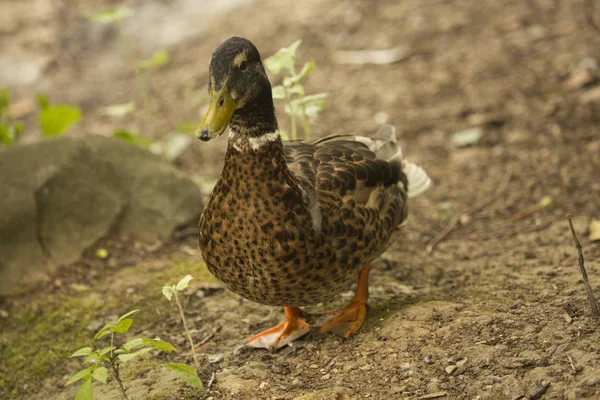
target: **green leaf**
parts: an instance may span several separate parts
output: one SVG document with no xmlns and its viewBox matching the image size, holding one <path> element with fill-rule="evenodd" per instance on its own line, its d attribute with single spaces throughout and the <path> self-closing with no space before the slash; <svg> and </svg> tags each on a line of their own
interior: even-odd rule
<svg viewBox="0 0 600 400">
<path fill-rule="evenodd" d="M 297 40 L 296 42 L 292 43 L 289 47 L 280 49 L 272 56 L 265 59 L 264 62 L 265 67 L 271 72 L 275 74 L 279 74 L 283 69 L 287 70 L 291 75 L 296 61 L 296 50 L 303 40 Z"/>
<path fill-rule="evenodd" d="M 133 15 L 134 13 L 132 9 L 128 7 L 120 6 L 115 7 L 110 7 L 104 10 L 89 15 L 88 18 L 92 21 L 97 23 L 106 24 L 111 24 L 120 21 Z"/>
<path fill-rule="evenodd" d="M 128 102 L 130 103 L 117 104 L 104 107 L 100 111 L 102 115 L 113 117 L 122 117 L 127 115 L 135 111 L 136 107 L 134 102 Z"/>
<path fill-rule="evenodd" d="M 100 358 L 99 354 L 96 352 L 92 352 L 85 357 L 83 361 L 84 365 L 86 363 L 100 364 L 101 361 Z"/>
<path fill-rule="evenodd" d="M 39 115 L 39 121 L 42 131 L 44 137 L 54 137 L 63 134 L 70 126 L 78 121 L 81 117 L 81 111 L 79 108 L 65 105 L 53 105 L 42 109 Z"/>
<path fill-rule="evenodd" d="M 84 382 L 78 390 L 75 396 L 75 400 L 93 400 L 93 389 L 92 380 L 90 379 Z"/>
<path fill-rule="evenodd" d="M 108 322 L 110 323 L 105 324 L 96 334 L 94 337 L 94 340 L 97 340 L 111 333 L 111 329 L 114 324 L 112 322 Z"/>
<path fill-rule="evenodd" d="M 118 359 L 123 363 L 130 361 L 132 359 L 148 352 L 153 349 L 148 347 L 149 348 L 143 348 L 133 353 L 122 354 L 118 356 Z"/>
<path fill-rule="evenodd" d="M 196 370 L 192 367 L 185 364 L 177 363 L 170 363 L 168 364 L 164 364 L 164 366 L 174 372 L 178 377 L 182 379 L 191 386 L 198 388 L 202 388 L 202 382 L 198 376 Z"/>
<path fill-rule="evenodd" d="M 120 318 L 116 321 L 119 322 L 138 312 L 141 310 L 139 309 L 135 309 L 119 317 Z"/>
<path fill-rule="evenodd" d="M 81 370 L 74 374 L 65 384 L 65 386 L 69 385 L 81 379 L 83 379 L 91 377 L 91 372 L 94 367 L 93 366 Z"/>
<path fill-rule="evenodd" d="M 275 99 L 285 99 L 285 90 L 283 86 L 282 85 L 278 85 L 272 88 L 272 97 Z"/>
<path fill-rule="evenodd" d="M 311 116 L 315 116 L 321 113 L 325 106 L 328 95 L 328 93 L 322 93 L 320 94 L 310 95 L 297 99 L 293 100 L 288 104 L 285 105 L 285 109 L 286 113 L 290 114 Z"/>
<path fill-rule="evenodd" d="M 163 49 L 164 50 L 159 50 L 153 53 L 152 57 L 148 59 L 139 61 L 136 67 L 143 70 L 146 70 L 160 67 L 167 64 L 169 61 L 169 55 L 168 51 Z"/>
<path fill-rule="evenodd" d="M 88 355 L 92 352 L 92 348 L 90 347 L 85 347 L 79 349 L 70 356 L 69 356 L 70 358 L 75 357 L 87 356 Z"/>
<path fill-rule="evenodd" d="M 152 141 L 148 139 L 143 138 L 137 135 L 127 131 L 123 130 L 118 130 L 113 133 L 113 137 L 120 138 L 118 139 L 124 140 L 139 146 L 146 148 L 152 145 Z"/>
<path fill-rule="evenodd" d="M 172 352 L 177 351 L 175 347 L 169 343 L 165 341 L 163 341 L 157 338 L 158 339 L 150 339 L 146 338 L 142 340 L 144 340 L 144 344 L 154 349 L 155 350 L 167 352 Z"/>
<path fill-rule="evenodd" d="M 42 94 L 38 94 L 36 98 L 38 106 L 41 110 L 48 108 L 50 105 L 50 101 L 48 97 L 46 95 Z"/>
<path fill-rule="evenodd" d="M 111 350 L 115 350 L 117 348 L 114 346 L 107 346 L 98 352 L 98 355 L 101 357 L 105 355 L 111 351 Z"/>
<path fill-rule="evenodd" d="M 97 380 L 105 384 L 107 383 L 107 368 L 105 367 L 98 367 L 100 368 L 96 368 L 92 374 L 92 377 Z"/>
<path fill-rule="evenodd" d="M 193 278 L 192 276 L 188 274 L 177 283 L 176 288 L 177 291 L 182 291 L 186 289 L 189 285 L 189 283 Z"/>
<path fill-rule="evenodd" d="M 127 333 L 133 323 L 133 319 L 127 319 L 129 318 L 118 321 L 111 329 L 112 331 L 116 333 Z"/>
<path fill-rule="evenodd" d="M 309 62 L 305 63 L 300 73 L 292 77 L 285 77 L 283 83 L 285 87 L 290 87 L 298 83 L 303 79 L 312 73 L 316 65 L 315 62 Z"/>
<path fill-rule="evenodd" d="M 175 286 L 163 286 L 162 291 L 163 295 L 169 300 L 167 301 L 171 301 L 173 295 L 174 289 L 175 291 Z"/>
<path fill-rule="evenodd" d="M 168 137 L 166 141 L 162 145 L 163 154 L 167 160 L 172 161 L 176 160 L 184 151 L 188 148 L 192 141 L 192 137 L 189 134 L 175 133 Z"/>
<path fill-rule="evenodd" d="M 145 344 L 144 339 L 142 338 L 136 338 L 124 344 L 122 347 L 124 349 L 128 352 L 130 352 L 134 349 Z"/>
<path fill-rule="evenodd" d="M 7 147 L 12 145 L 16 143 L 23 129 L 23 125 L 20 121 L 11 125 L 0 125 L 0 143 L 2 143 Z"/>
<path fill-rule="evenodd" d="M 8 107 L 10 103 L 10 94 L 8 90 L 9 89 L 4 88 L 0 90 L 0 111 L 5 108 L 9 108 Z"/>
</svg>

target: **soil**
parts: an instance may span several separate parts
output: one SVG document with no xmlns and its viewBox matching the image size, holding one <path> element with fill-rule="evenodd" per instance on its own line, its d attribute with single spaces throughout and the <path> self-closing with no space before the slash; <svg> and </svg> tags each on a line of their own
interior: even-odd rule
<svg viewBox="0 0 600 400">
<path fill-rule="evenodd" d="M 20 56 L 34 57 L 44 68 L 38 83 L 13 89 L 16 103 L 30 104 L 39 90 L 48 93 L 53 101 L 81 105 L 86 118 L 69 134 L 108 133 L 123 127 L 159 140 L 183 121 L 198 121 L 198 94 L 205 93 L 209 55 L 222 40 L 233 35 L 249 37 L 265 56 L 301 37 L 300 59 L 317 61 L 317 68 L 306 84 L 309 93 L 330 92 L 327 110 L 313 123 L 315 136 L 336 133 L 373 133 L 384 121 L 397 126 L 406 157 L 425 168 L 434 181 L 433 189 L 410 203 L 411 217 L 402 237 L 376 264 L 371 274 L 369 317 L 358 335 L 348 340 L 312 334 L 277 352 L 239 348 L 245 338 L 280 321 L 282 311 L 243 300 L 222 288 L 207 272 L 197 251 L 194 226 L 167 243 L 145 244 L 133 240 L 99 243 L 79 262 L 66 267 L 37 290 L 1 300 L 0 398 L 72 399 L 77 388 L 63 383 L 80 365 L 68 355 L 91 342 L 93 333 L 105 322 L 134 308 L 142 309 L 129 336 L 159 336 L 183 350 L 175 355 L 156 355 L 124 367 L 124 382 L 132 399 L 600 399 L 600 329 L 590 312 L 566 218 L 571 213 L 583 248 L 592 289 L 600 297 L 600 243 L 587 239 L 590 220 L 600 218 L 600 69 L 600 32 L 589 23 L 588 16 L 600 22 L 600 9 L 590 9 L 585 1 L 529 0 L 394 1 L 262 0 L 244 2 L 197 20 L 202 29 L 170 47 L 170 63 L 149 75 L 157 110 L 151 123 L 142 109 L 122 120 L 101 116 L 99 107 L 131 101 L 144 102 L 112 28 L 93 26 L 82 16 L 109 3 L 98 0 L 19 0 L 2 4 L 8 23 L 0 31 L 0 43 Z M 183 301 L 198 351 L 204 390 L 191 389 L 153 362 L 193 362 L 176 309 L 160 293 L 163 283 L 174 283 L 189 272 L 195 277 Z M 208 185 L 219 175 L 226 138 L 207 143 L 194 142 L 177 161 L 179 168 Z M 397 63 L 378 65 L 336 64 L 334 51 L 382 49 L 405 46 L 408 55 Z M 465 149 L 454 146 L 451 134 L 475 127 L 482 129 L 481 141 Z M 109 376 L 109 384 L 95 386 L 96 399 L 120 399 L 117 383 Z M 22 114 L 27 127 L 23 142 L 38 140 L 34 113 Z M 351 287 L 333 303 L 317 306 L 319 312 L 343 305 L 352 296 Z M 131 2 L 132 6 L 174 7 L 182 1 Z M 457 225 L 428 252 L 427 247 L 454 220 Z M 94 256 L 96 247 L 108 248 L 109 258 L 101 261 Z M 152 45 L 137 39 L 142 55 L 151 53 Z M 553 204 L 540 210 L 531 209 L 547 196 Z M 132 36 L 145 34 L 137 25 L 125 31 Z"/>
</svg>

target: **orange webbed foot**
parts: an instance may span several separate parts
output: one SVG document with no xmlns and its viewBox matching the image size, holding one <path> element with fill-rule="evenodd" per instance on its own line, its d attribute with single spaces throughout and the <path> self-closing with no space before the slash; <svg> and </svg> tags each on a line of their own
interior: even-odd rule
<svg viewBox="0 0 600 400">
<path fill-rule="evenodd" d="M 357 332 L 363 324 L 366 317 L 367 309 L 365 303 L 357 303 L 353 302 L 344 308 L 343 312 L 338 316 L 330 320 L 320 328 L 319 332 L 321 333 L 330 332 L 342 337 L 347 338 Z"/>
<path fill-rule="evenodd" d="M 342 337 L 347 338 L 356 333 L 362 326 L 366 317 L 367 311 L 368 285 L 368 276 L 370 269 L 370 265 L 366 264 L 359 274 L 357 289 L 354 297 L 350 304 L 340 309 L 334 310 L 342 312 L 338 316 L 330 320 L 320 328 L 319 333 L 330 332 Z"/>
<path fill-rule="evenodd" d="M 286 317 L 284 321 L 272 328 L 266 330 L 250 338 L 246 343 L 247 346 L 258 348 L 265 348 L 271 350 L 276 350 L 288 344 L 310 332 L 310 327 L 306 322 L 299 318 L 299 316 L 307 315 L 304 311 L 296 307 L 286 307 L 284 309 Z"/>
</svg>

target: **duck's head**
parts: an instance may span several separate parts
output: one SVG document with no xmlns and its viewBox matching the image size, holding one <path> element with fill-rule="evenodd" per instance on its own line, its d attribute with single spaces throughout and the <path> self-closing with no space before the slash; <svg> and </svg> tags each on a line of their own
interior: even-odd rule
<svg viewBox="0 0 600 400">
<path fill-rule="evenodd" d="M 224 42 L 216 48 L 212 55 L 209 68 L 209 87 L 210 105 L 196 134 L 199 139 L 206 141 L 220 136 L 226 129 L 228 125 L 238 133 L 250 136 L 258 136 L 266 132 L 272 132 L 277 130 L 275 115 L 270 84 L 257 49 L 248 39 L 233 37 Z"/>
</svg>

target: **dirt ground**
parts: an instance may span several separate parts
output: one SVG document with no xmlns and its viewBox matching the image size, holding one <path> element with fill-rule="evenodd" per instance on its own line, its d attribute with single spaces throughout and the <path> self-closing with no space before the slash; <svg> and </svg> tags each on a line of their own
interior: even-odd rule
<svg viewBox="0 0 600 400">
<path fill-rule="evenodd" d="M 589 221 L 600 218 L 600 68 L 600 33 L 587 22 L 590 15 L 600 22 L 600 10 L 589 10 L 584 1 L 530 0 L 419 0 L 337 1 L 329 0 L 244 2 L 214 17 L 198 20 L 202 30 L 170 48 L 171 62 L 152 76 L 152 92 L 160 104 L 155 120 L 149 125 L 141 111 L 121 122 L 98 114 L 101 106 L 141 99 L 112 30 L 90 26 L 82 15 L 107 3 L 99 0 L 65 0 L 55 7 L 41 0 L 13 0 L 0 6 L 14 13 L 0 33 L 0 44 L 22 54 L 34 54 L 44 61 L 44 74 L 39 84 L 16 89 L 14 97 L 23 102 L 43 90 L 56 101 L 81 105 L 86 117 L 71 134 L 108 133 L 124 125 L 158 140 L 177 123 L 198 120 L 197 95 L 205 90 L 210 53 L 223 39 L 235 35 L 249 37 L 266 56 L 301 37 L 300 59 L 317 61 L 317 69 L 306 85 L 310 92 L 328 91 L 331 97 L 324 114 L 314 122 L 315 135 L 375 132 L 384 121 L 398 127 L 405 155 L 428 171 L 435 186 L 410 204 L 411 216 L 403 236 L 377 263 L 371 274 L 369 318 L 358 335 L 348 340 L 311 335 L 276 353 L 239 348 L 247 336 L 280 322 L 281 310 L 255 304 L 229 293 L 208 275 L 197 250 L 194 226 L 161 247 L 129 241 L 103 243 L 111 256 L 105 261 L 94 258 L 94 248 L 81 262 L 65 267 L 36 291 L 1 300 L 0 399 L 73 399 L 76 388 L 64 386 L 65 379 L 78 369 L 77 362 L 66 358 L 73 351 L 90 343 L 93 331 L 112 318 L 135 308 L 143 309 L 130 334 L 169 339 L 183 352 L 136 362 L 125 368 L 125 384 L 132 399 L 600 399 L 600 332 L 597 320 L 592 320 L 565 214 L 571 213 L 582 244 L 592 287 L 600 297 L 600 244 L 587 239 Z M 179 318 L 159 292 L 165 282 L 175 282 L 189 272 L 195 277 L 184 302 L 201 358 L 199 373 L 206 387 L 199 391 L 185 386 L 150 360 L 192 363 Z M 222 164 L 224 138 L 207 143 L 195 142 L 176 163 L 183 171 L 205 182 L 215 181 Z M 405 46 L 408 56 L 397 63 L 378 65 L 337 64 L 331 53 L 340 50 L 384 49 Z M 452 133 L 477 126 L 484 132 L 478 145 L 458 149 L 450 140 Z M 96 386 L 96 399 L 120 399 L 116 383 L 109 378 L 109 384 Z M 459 222 L 429 253 L 425 250 L 454 216 Z M 332 304 L 320 305 L 317 311 L 339 307 L 351 298 L 351 287 Z M 535 212 L 529 209 L 548 195 L 553 205 Z M 24 142 L 35 140 L 39 133 L 33 128 L 25 133 Z M 24 115 L 26 123 L 33 127 L 34 115 Z M 176 2 L 152 0 L 165 7 Z"/>
</svg>

